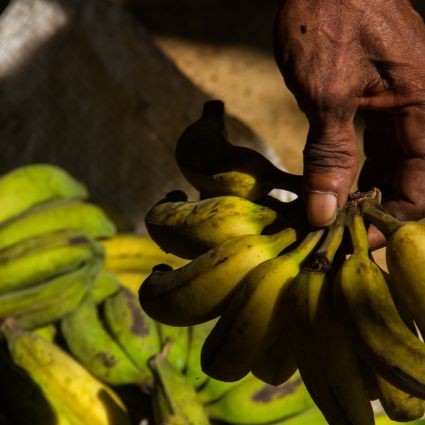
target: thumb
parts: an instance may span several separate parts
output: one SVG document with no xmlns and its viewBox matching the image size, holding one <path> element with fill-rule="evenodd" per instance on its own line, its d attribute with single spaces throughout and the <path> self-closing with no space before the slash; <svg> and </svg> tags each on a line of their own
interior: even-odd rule
<svg viewBox="0 0 425 425">
<path fill-rule="evenodd" d="M 329 119 L 325 123 L 315 124 L 311 123 L 304 152 L 304 197 L 306 205 L 308 219 L 311 224 L 319 227 L 326 226 L 332 223 L 336 217 L 338 211 L 346 202 L 353 185 L 357 172 L 358 165 L 357 146 L 353 122 L 340 123 Z"/>
</svg>

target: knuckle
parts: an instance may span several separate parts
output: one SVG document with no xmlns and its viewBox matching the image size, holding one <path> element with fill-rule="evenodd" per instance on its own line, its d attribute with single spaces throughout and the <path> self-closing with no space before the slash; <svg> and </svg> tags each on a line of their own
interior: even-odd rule
<svg viewBox="0 0 425 425">
<path fill-rule="evenodd" d="M 307 171 L 320 172 L 325 172 L 331 169 L 351 170 L 357 166 L 357 158 L 351 147 L 352 142 L 345 138 L 332 138 L 325 136 L 316 142 L 311 142 L 306 145 L 303 153 L 305 166 Z"/>
</svg>

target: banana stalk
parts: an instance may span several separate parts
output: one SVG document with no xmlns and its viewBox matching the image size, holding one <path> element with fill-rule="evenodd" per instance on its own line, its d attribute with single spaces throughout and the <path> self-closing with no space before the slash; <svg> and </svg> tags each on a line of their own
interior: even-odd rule
<svg viewBox="0 0 425 425">
<path fill-rule="evenodd" d="M 177 371 L 169 362 L 166 355 L 167 345 L 164 350 L 152 358 L 149 363 L 154 377 L 154 386 L 152 398 L 154 416 L 156 423 L 167 425 L 211 425 L 207 414 L 193 387 L 183 374 Z"/>
</svg>

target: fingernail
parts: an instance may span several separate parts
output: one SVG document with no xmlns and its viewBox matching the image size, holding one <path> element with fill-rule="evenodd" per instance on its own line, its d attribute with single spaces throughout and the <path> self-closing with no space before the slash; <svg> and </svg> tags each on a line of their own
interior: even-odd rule
<svg viewBox="0 0 425 425">
<path fill-rule="evenodd" d="M 307 207 L 307 213 L 309 222 L 313 225 L 321 227 L 330 225 L 335 219 L 337 214 L 337 210 L 338 206 L 336 194 L 331 192 L 310 191 L 308 192 Z"/>
</svg>

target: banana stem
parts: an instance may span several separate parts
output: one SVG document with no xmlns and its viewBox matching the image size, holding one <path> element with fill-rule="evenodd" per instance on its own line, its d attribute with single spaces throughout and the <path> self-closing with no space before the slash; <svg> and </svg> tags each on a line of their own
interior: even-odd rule
<svg viewBox="0 0 425 425">
<path fill-rule="evenodd" d="M 389 213 L 384 210 L 381 206 L 372 200 L 364 200 L 360 205 L 362 212 L 367 219 L 381 231 L 383 232 L 385 236 L 388 236 L 396 230 L 402 225 L 402 222 L 398 220 Z"/>
<path fill-rule="evenodd" d="M 279 232 L 269 236 L 279 249 L 279 251 L 283 250 L 284 249 L 293 243 L 297 240 L 297 233 L 295 229 L 291 227 L 287 227 Z"/>
<path fill-rule="evenodd" d="M 369 245 L 367 232 L 362 215 L 357 207 L 353 206 L 348 209 L 347 216 L 347 223 L 353 247 L 353 253 L 368 255 L 369 251 Z"/>
<path fill-rule="evenodd" d="M 339 212 L 339 213 L 334 223 L 331 225 L 324 241 L 317 251 L 315 255 L 315 262 L 318 268 L 327 271 L 330 267 L 332 263 L 336 253 L 342 242 L 345 228 L 346 220 L 346 210 L 344 209 Z"/>
<path fill-rule="evenodd" d="M 308 256 L 315 247 L 323 235 L 326 229 L 321 229 L 319 230 L 313 231 L 307 234 L 307 235 L 304 239 L 292 252 L 294 254 L 302 261 Z"/>
</svg>

